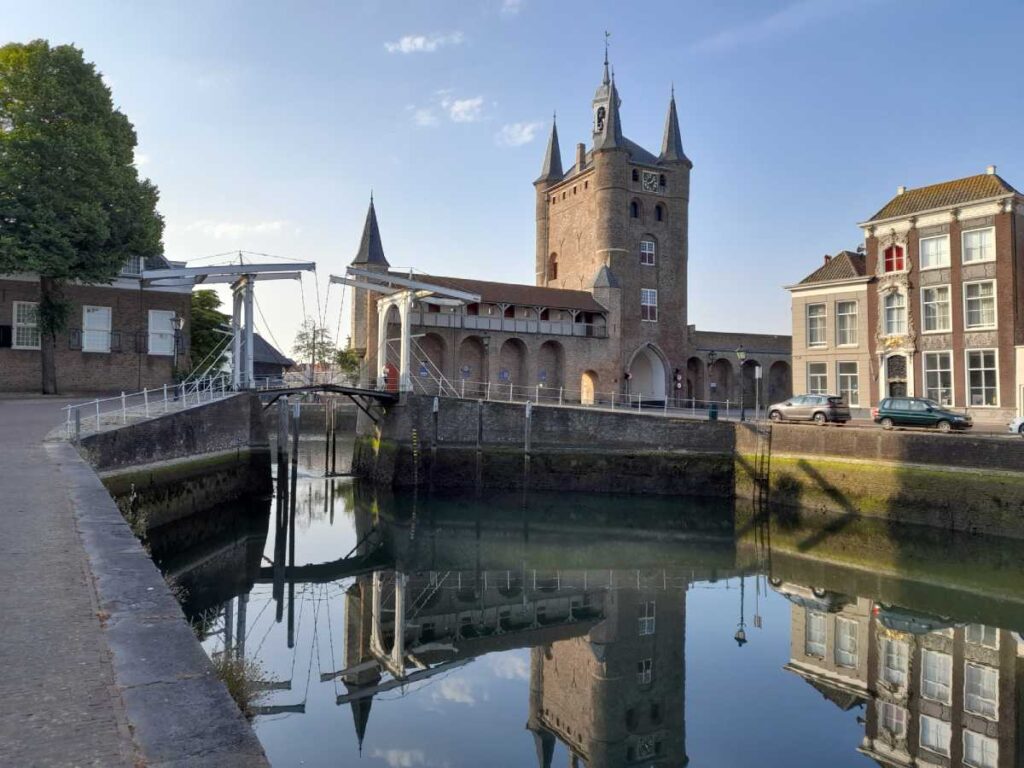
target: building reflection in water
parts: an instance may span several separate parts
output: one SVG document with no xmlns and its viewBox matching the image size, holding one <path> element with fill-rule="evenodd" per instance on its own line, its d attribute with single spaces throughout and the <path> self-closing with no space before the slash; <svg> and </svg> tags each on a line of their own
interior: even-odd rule
<svg viewBox="0 0 1024 768">
<path fill-rule="evenodd" d="M 1022 698 L 1024 694 L 1024 642 L 1018 633 L 983 624 L 958 622 L 952 617 L 935 616 L 858 597 L 789 583 L 774 583 L 775 589 L 791 601 L 791 660 L 784 668 L 798 675 L 841 709 L 863 708 L 864 737 L 858 750 L 882 766 L 968 766 L 975 768 L 1010 768 L 1022 764 Z"/>
</svg>

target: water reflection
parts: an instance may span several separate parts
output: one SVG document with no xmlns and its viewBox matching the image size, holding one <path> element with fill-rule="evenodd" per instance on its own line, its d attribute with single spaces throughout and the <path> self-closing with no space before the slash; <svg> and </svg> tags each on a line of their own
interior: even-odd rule
<svg viewBox="0 0 1024 768">
<path fill-rule="evenodd" d="M 852 523 L 838 536 L 811 521 L 751 525 L 742 513 L 718 502 L 549 496 L 441 497 L 392 496 L 291 465 L 282 457 L 275 500 L 216 511 L 221 523 L 210 538 L 174 536 L 166 546 L 155 533 L 153 553 L 180 586 L 183 603 L 211 654 L 230 654 L 259 661 L 264 693 L 254 725 L 275 765 L 463 766 L 618 766 L 745 765 L 1022 766 L 1024 564 L 1018 543 L 910 535 L 902 544 L 895 530 Z"/>
</svg>

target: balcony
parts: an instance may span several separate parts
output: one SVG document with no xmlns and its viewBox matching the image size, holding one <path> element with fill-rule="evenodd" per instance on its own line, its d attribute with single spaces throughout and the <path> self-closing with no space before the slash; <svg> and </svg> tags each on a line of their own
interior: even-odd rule
<svg viewBox="0 0 1024 768">
<path fill-rule="evenodd" d="M 595 338 L 607 338 L 607 327 L 603 324 L 574 322 L 569 320 L 559 321 L 497 317 L 484 315 L 467 315 L 451 313 L 437 313 L 414 311 L 410 313 L 411 325 L 428 328 L 448 328 L 520 334 L 533 334 Z"/>
</svg>

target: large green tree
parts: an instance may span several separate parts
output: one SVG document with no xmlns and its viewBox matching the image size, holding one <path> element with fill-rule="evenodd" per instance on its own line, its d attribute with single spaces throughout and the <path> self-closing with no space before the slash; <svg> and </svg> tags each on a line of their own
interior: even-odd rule
<svg viewBox="0 0 1024 768">
<path fill-rule="evenodd" d="M 62 287 L 69 282 L 110 283 L 131 256 L 146 258 L 161 254 L 163 222 L 156 210 L 158 191 L 150 181 L 140 179 L 134 164 L 135 130 L 125 115 L 114 107 L 110 92 L 93 64 L 85 61 L 81 50 L 71 45 L 51 46 L 44 39 L 25 44 L 11 43 L 0 48 L 0 273 L 20 272 L 38 274 L 40 282 L 39 320 L 41 333 L 42 392 L 56 393 L 57 381 L 54 354 L 56 335 L 66 326 L 69 309 Z"/>
<path fill-rule="evenodd" d="M 191 296 L 191 321 L 190 326 L 191 356 L 195 366 L 201 365 L 205 369 L 216 369 L 224 360 L 230 345 L 226 344 L 225 325 L 230 323 L 231 317 L 219 311 L 222 302 L 217 293 L 211 289 L 194 290 Z M 214 354 L 217 349 L 221 350 L 219 354 Z"/>
</svg>

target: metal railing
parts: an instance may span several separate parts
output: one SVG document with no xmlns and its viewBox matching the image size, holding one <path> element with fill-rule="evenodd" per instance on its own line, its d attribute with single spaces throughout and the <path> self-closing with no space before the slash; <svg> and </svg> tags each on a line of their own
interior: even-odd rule
<svg viewBox="0 0 1024 768">
<path fill-rule="evenodd" d="M 486 315 L 466 315 L 455 313 L 433 313 L 413 310 L 410 314 L 410 321 L 413 326 L 426 327 L 449 328 L 516 333 L 534 333 L 550 335 L 601 338 L 607 338 L 607 327 L 605 323 L 585 323 L 570 319 L 558 320 L 545 320 L 534 318 L 514 318 Z"/>
<path fill-rule="evenodd" d="M 222 374 L 201 379 L 132 392 L 65 406 L 65 432 L 68 439 L 78 440 L 84 435 L 101 431 L 105 428 L 119 426 L 221 399 L 235 394 L 231 387 L 230 377 Z"/>
</svg>

